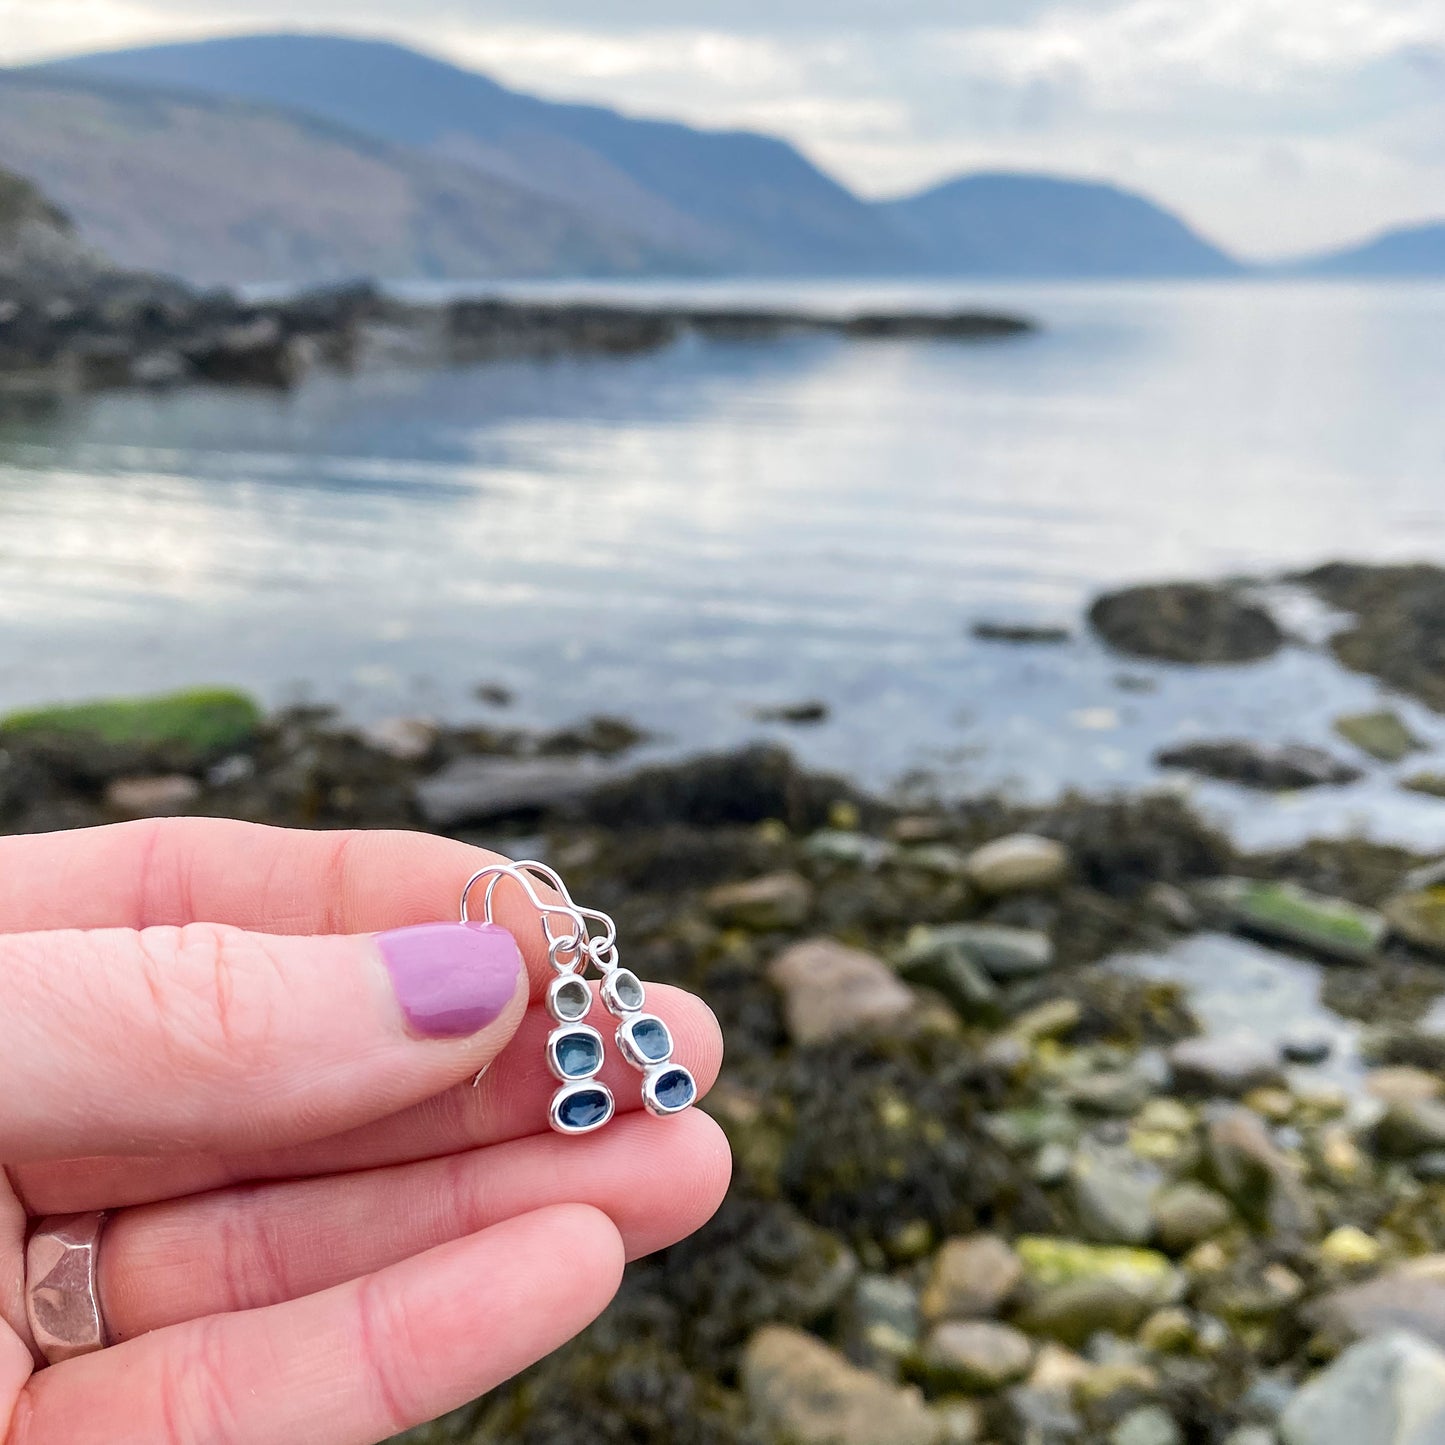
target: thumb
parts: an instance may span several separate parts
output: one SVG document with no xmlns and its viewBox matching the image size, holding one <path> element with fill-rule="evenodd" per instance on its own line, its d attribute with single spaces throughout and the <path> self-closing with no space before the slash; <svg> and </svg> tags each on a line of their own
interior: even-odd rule
<svg viewBox="0 0 1445 1445">
<path fill-rule="evenodd" d="M 391 1113 L 448 1088 L 488 1064 L 508 1041 L 526 1009 L 527 972 L 513 935 L 496 925 L 441 923 L 361 937 L 281 937 L 207 924 L 132 930 L 63 931 L 0 936 L 0 1158 L 12 1161 L 86 1154 L 251 1149 L 324 1136 Z"/>
</svg>

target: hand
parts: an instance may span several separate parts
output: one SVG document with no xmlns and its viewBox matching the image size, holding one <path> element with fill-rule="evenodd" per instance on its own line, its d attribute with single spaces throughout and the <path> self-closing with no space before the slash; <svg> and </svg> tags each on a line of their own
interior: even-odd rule
<svg viewBox="0 0 1445 1445">
<path fill-rule="evenodd" d="M 627 1259 L 670 1244 L 705 1222 L 721 1199 L 730 1165 L 719 1129 L 697 1110 L 661 1122 L 639 1111 L 639 1075 L 608 1052 L 618 1116 L 595 1135 L 566 1139 L 547 1130 L 546 1014 L 535 1003 L 549 973 L 534 912 L 512 891 L 498 919 L 522 942 L 525 968 L 502 952 L 466 973 L 468 993 L 447 992 L 405 948 L 372 933 L 454 918 L 462 882 L 492 856 L 446 839 L 399 833 L 310 834 L 193 818 L 0 840 L 0 1352 L 0 1439 L 7 1445 L 367 1445 L 472 1399 L 564 1342 L 606 1307 Z M 110 1209 L 99 1252 L 99 1290 L 113 1346 L 39 1370 L 23 1301 L 23 1245 L 35 1216 Z M 665 1018 L 702 1091 L 720 1066 L 721 1040 L 710 1011 L 684 992 L 654 985 L 648 1005 Z"/>
</svg>

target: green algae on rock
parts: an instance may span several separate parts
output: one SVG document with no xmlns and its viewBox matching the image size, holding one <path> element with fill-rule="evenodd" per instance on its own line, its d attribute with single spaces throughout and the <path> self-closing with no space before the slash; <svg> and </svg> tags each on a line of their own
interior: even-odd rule
<svg viewBox="0 0 1445 1445">
<path fill-rule="evenodd" d="M 1366 962 L 1377 954 L 1388 928 L 1382 915 L 1337 899 L 1323 897 L 1291 884 L 1233 877 L 1216 880 L 1199 889 L 1207 904 L 1221 911 L 1243 931 L 1290 943 L 1329 959 L 1351 962 Z"/>
<path fill-rule="evenodd" d="M 1410 730 L 1397 713 L 1387 708 L 1367 712 L 1344 715 L 1335 720 L 1334 729 L 1339 735 L 1362 751 L 1382 762 L 1397 763 L 1413 752 L 1422 750 L 1424 745 Z"/>
<path fill-rule="evenodd" d="M 1112 648 L 1129 656 L 1188 664 L 1220 664 L 1259 661 L 1274 654 L 1285 642 L 1284 634 L 1269 612 L 1230 587 L 1185 581 L 1132 587 L 1098 597 L 1089 610 L 1089 622 Z"/>
</svg>

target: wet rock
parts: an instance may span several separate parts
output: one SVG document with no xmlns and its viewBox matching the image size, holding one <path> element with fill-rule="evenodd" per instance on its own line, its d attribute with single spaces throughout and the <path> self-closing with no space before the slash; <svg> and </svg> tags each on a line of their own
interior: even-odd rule
<svg viewBox="0 0 1445 1445">
<path fill-rule="evenodd" d="M 1396 934 L 1417 947 L 1445 958 L 1445 886 L 1436 886 L 1401 894 L 1385 902 L 1384 913 L 1390 927 Z"/>
<path fill-rule="evenodd" d="M 1316 1300 L 1306 1312 L 1307 1323 L 1331 1346 L 1339 1349 L 1357 1340 L 1393 1329 L 1405 1329 L 1445 1350 L 1445 1254 L 1421 1256 L 1359 1284 L 1345 1286 Z"/>
<path fill-rule="evenodd" d="M 899 967 L 899 973 L 912 984 L 935 991 L 947 1001 L 961 1020 L 968 1023 L 995 1023 L 1002 1015 L 1000 991 L 993 981 L 963 948 L 955 946 L 938 950 L 930 950 L 906 957 Z"/>
<path fill-rule="evenodd" d="M 1178 1424 L 1168 1412 L 1159 1406 L 1145 1405 L 1132 1410 L 1121 1419 L 1109 1435 L 1109 1445 L 1184 1445 L 1184 1436 Z"/>
<path fill-rule="evenodd" d="M 1232 1431 L 1223 1439 L 1222 1445 L 1278 1445 L 1278 1436 L 1270 1427 L 1258 1425 L 1246 1425 Z"/>
<path fill-rule="evenodd" d="M 1031 834 L 1015 834 L 996 839 L 974 851 L 965 861 L 964 869 L 971 882 L 983 892 L 995 895 L 1055 888 L 1067 877 L 1070 862 L 1068 850 L 1054 840 Z"/>
<path fill-rule="evenodd" d="M 985 1320 L 953 1320 L 941 1323 L 930 1332 L 920 1352 L 920 1370 L 935 1388 L 943 1391 L 958 1390 L 968 1394 L 996 1391 L 1020 1380 L 1028 1373 L 1034 1354 L 1034 1346 L 1027 1336 L 1009 1326 Z"/>
<path fill-rule="evenodd" d="M 862 1274 L 857 1281 L 843 1313 L 843 1333 L 846 1351 L 852 1362 L 881 1373 L 896 1375 L 900 1364 L 917 1350 L 920 1333 L 920 1303 L 918 1294 L 907 1280 L 898 1277 L 876 1274 Z"/>
<path fill-rule="evenodd" d="M 1265 791 L 1287 791 L 1352 783 L 1363 776 L 1361 770 L 1334 757 L 1323 749 L 1300 744 L 1272 745 L 1241 739 L 1190 742 L 1161 750 L 1154 756 L 1158 766 L 1196 773 L 1207 777 Z"/>
<path fill-rule="evenodd" d="M 437 723 L 433 719 L 414 717 L 397 717 L 374 723 L 363 730 L 363 738 L 370 746 L 401 762 L 417 762 L 427 757 L 437 742 L 439 731 Z"/>
<path fill-rule="evenodd" d="M 1344 1270 L 1360 1270 L 1378 1264 L 1383 1251 L 1380 1242 L 1356 1226 L 1346 1225 L 1332 1230 L 1319 1245 L 1320 1255 L 1325 1262 Z"/>
<path fill-rule="evenodd" d="M 1334 606 L 1355 614 L 1352 624 L 1331 637 L 1331 648 L 1345 666 L 1371 675 L 1441 711 L 1445 711 L 1445 569 L 1427 564 L 1380 566 L 1334 562 L 1296 578 Z"/>
<path fill-rule="evenodd" d="M 1218 1097 L 1240 1097 L 1259 1087 L 1280 1082 L 1282 1075 L 1274 1049 L 1255 1034 L 1240 1033 L 1231 1035 L 1203 1036 L 1184 1040 L 1171 1047 L 1168 1056 L 1176 1086 L 1182 1092 Z"/>
<path fill-rule="evenodd" d="M 1188 1311 L 1176 1306 L 1157 1311 L 1146 1319 L 1138 1334 L 1138 1344 L 1150 1353 L 1172 1355 L 1186 1352 L 1195 1344 L 1196 1336 L 1193 1319 Z"/>
<path fill-rule="evenodd" d="M 1161 924 L 1180 932 L 1191 932 L 1198 928 L 1200 923 L 1199 912 L 1187 893 L 1174 885 L 1161 883 L 1150 886 L 1142 900 L 1142 907 Z"/>
<path fill-rule="evenodd" d="M 1279 650 L 1286 638 L 1268 611 L 1226 588 L 1193 583 L 1168 583 L 1135 587 L 1100 596 L 1090 607 L 1089 622 L 1111 647 L 1130 656 L 1191 664 L 1243 663 L 1264 659 Z"/>
<path fill-rule="evenodd" d="M 104 799 L 107 809 L 128 818 L 171 816 L 187 812 L 199 799 L 202 790 L 194 778 L 182 773 L 152 777 L 130 777 L 114 779 L 105 789 Z"/>
<path fill-rule="evenodd" d="M 1370 1071 L 1365 1080 L 1366 1091 L 1373 1097 L 1386 1104 L 1409 1103 L 1438 1099 L 1445 1095 L 1445 1084 L 1434 1074 L 1424 1069 L 1408 1065 L 1398 1065 Z"/>
<path fill-rule="evenodd" d="M 853 1365 L 811 1335 L 782 1326 L 766 1326 L 749 1341 L 741 1364 L 741 1386 L 754 1418 L 773 1435 L 798 1445 L 945 1445 L 945 1421 L 929 1408 L 916 1389 L 897 1386 Z"/>
<path fill-rule="evenodd" d="M 826 703 L 816 700 L 810 700 L 789 704 L 755 708 L 752 715 L 756 721 L 767 723 L 782 723 L 794 725 L 815 725 L 826 721 L 829 716 L 829 709 Z"/>
<path fill-rule="evenodd" d="M 709 912 L 723 925 L 763 931 L 797 928 L 805 923 L 813 909 L 814 893 L 812 885 L 797 873 L 784 871 L 745 881 L 722 885 L 709 892 L 705 901 Z"/>
<path fill-rule="evenodd" d="M 1183 1277 L 1164 1256 L 1149 1250 L 1088 1245 L 1073 1240 L 1026 1236 L 1015 1245 L 1024 1267 L 1026 1295 L 1018 1320 L 1026 1330 L 1077 1346 L 1101 1329 L 1131 1334 L 1153 1310 L 1175 1302 L 1183 1290 Z"/>
<path fill-rule="evenodd" d="M 1279 1425 L 1284 1445 L 1414 1445 L 1436 1445 L 1445 1438 L 1445 1353 L 1404 1331 L 1392 1331 L 1354 1346 L 1301 1389 L 1285 1410 Z"/>
<path fill-rule="evenodd" d="M 1391 1103 L 1374 1128 L 1373 1137 L 1379 1153 L 1390 1158 L 1408 1158 L 1445 1147 L 1445 1101 L 1434 1099 L 1420 1099 Z"/>
<path fill-rule="evenodd" d="M 1273 1141 L 1263 1121 L 1248 1109 L 1232 1108 L 1209 1121 L 1206 1131 L 1209 1160 L 1218 1186 L 1253 1227 L 1270 1231 L 1279 1240 L 1299 1240 L 1313 1237 L 1319 1229 L 1318 1209 L 1296 1166 Z"/>
<path fill-rule="evenodd" d="M 1376 956 L 1389 928 L 1382 914 L 1335 898 L 1327 898 L 1294 885 L 1241 878 L 1221 878 L 1200 886 L 1199 897 L 1208 909 L 1224 916 L 1232 925 L 1246 933 L 1295 945 L 1330 961 L 1365 962 Z"/>
<path fill-rule="evenodd" d="M 1028 1385 L 1015 1387 L 1006 1393 L 1001 1414 L 1005 1440 L 1018 1445 L 1072 1445 L 1083 1440 L 1083 1424 L 1071 1404 L 1067 1394 L 1061 1391 L 1038 1389 Z"/>
<path fill-rule="evenodd" d="M 1095 1138 L 1084 1138 L 1072 1158 L 1069 1177 L 1070 1197 L 1084 1237 L 1102 1244 L 1142 1244 L 1149 1239 L 1153 1227 L 1152 1202 L 1163 1181 L 1158 1169 L 1134 1155 L 1127 1147 L 1105 1143 Z"/>
<path fill-rule="evenodd" d="M 785 1016 L 793 1042 L 804 1045 L 830 1041 L 854 1032 L 895 1024 L 915 1008 L 915 996 L 880 958 L 819 937 L 796 945 L 783 952 L 771 965 L 767 975 L 783 994 Z"/>
<path fill-rule="evenodd" d="M 804 848 L 809 858 L 821 863 L 859 869 L 874 869 L 895 858 L 898 850 L 891 841 L 874 837 L 851 829 L 827 828 L 812 833 L 805 841 Z"/>
<path fill-rule="evenodd" d="M 415 802 L 422 817 L 431 828 L 445 830 L 516 816 L 575 810 L 618 771 L 615 767 L 594 757 L 520 759 L 464 755 L 415 785 Z"/>
<path fill-rule="evenodd" d="M 1445 772 L 1427 770 L 1412 775 L 1402 780 L 1401 786 L 1408 790 L 1428 796 L 1445 799 Z"/>
<path fill-rule="evenodd" d="M 998 1314 L 1015 1294 L 1023 1279 L 1023 1265 L 1005 1240 L 995 1235 L 981 1234 L 946 1241 L 934 1259 L 930 1274 L 921 1296 L 922 1313 L 928 1320 L 986 1318 Z"/>
<path fill-rule="evenodd" d="M 1282 1040 L 1280 1046 L 1281 1055 L 1287 1062 L 1308 1066 L 1318 1065 L 1329 1058 L 1334 1048 L 1334 1040 L 1326 1034 L 1300 1031 L 1287 1034 Z"/>
<path fill-rule="evenodd" d="M 1172 1254 L 1181 1255 L 1228 1229 L 1236 1217 L 1229 1202 L 1217 1192 L 1197 1183 L 1185 1181 L 1162 1191 L 1152 1201 L 1152 1231 L 1162 1247 Z"/>
<path fill-rule="evenodd" d="M 1335 720 L 1334 727 L 1336 732 L 1359 749 L 1380 761 L 1391 764 L 1400 762 L 1411 753 L 1422 749 L 1424 745 L 1410 730 L 1398 714 L 1390 710 L 1377 710 L 1369 712 L 1344 715 Z"/>
<path fill-rule="evenodd" d="M 910 932 L 900 959 L 901 970 L 915 969 L 929 960 L 946 956 L 952 950 L 957 950 L 976 964 L 991 978 L 1000 982 L 1032 976 L 1049 970 L 1054 965 L 1054 949 L 1048 935 L 1039 931 L 995 924 L 963 923 L 935 927 L 919 926 Z"/>
<path fill-rule="evenodd" d="M 1066 643 L 1072 640 L 1072 633 L 1064 626 L 995 620 L 981 620 L 974 623 L 971 629 L 973 637 L 979 640 L 1017 645 L 1054 645 Z"/>
</svg>

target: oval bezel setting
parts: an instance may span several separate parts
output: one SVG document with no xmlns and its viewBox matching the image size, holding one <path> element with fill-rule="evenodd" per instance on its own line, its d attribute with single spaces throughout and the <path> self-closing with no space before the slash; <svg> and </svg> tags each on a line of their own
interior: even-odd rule
<svg viewBox="0 0 1445 1445">
<path fill-rule="evenodd" d="M 615 1111 L 615 1101 L 608 1087 L 593 1080 L 584 1080 L 561 1088 L 553 1096 L 549 1110 L 549 1121 L 553 1129 L 563 1134 L 576 1135 L 588 1133 L 602 1127 L 612 1118 Z M 570 1105 L 584 1095 L 597 1095 L 601 1111 L 580 1124 L 569 1122 L 566 1117 Z"/>
<path fill-rule="evenodd" d="M 669 1029 L 661 1019 L 652 1014 L 637 1014 L 625 1018 L 616 1031 L 615 1040 L 618 1048 L 628 1063 L 639 1069 L 646 1070 L 667 1064 L 672 1058 L 674 1043 Z M 664 1046 L 661 1052 L 648 1053 L 644 1040 L 659 1035 Z"/>
<path fill-rule="evenodd" d="M 586 982 L 579 974 L 564 974 L 552 980 L 548 988 L 547 1007 L 552 1017 L 560 1023 L 579 1023 L 590 1012 L 593 1000 L 591 991 Z"/>
<path fill-rule="evenodd" d="M 640 979 L 629 969 L 618 967 L 607 974 L 601 985 L 605 1006 L 615 1015 L 625 1015 L 637 1013 L 643 1008 L 645 1001 L 645 991 Z"/>
<path fill-rule="evenodd" d="M 698 1095 L 696 1083 L 689 1071 L 681 1065 L 666 1063 L 649 1069 L 644 1078 L 642 1090 L 643 1103 L 649 1112 L 657 1116 L 665 1116 L 680 1113 L 695 1103 Z M 675 1076 L 680 1076 L 685 1082 L 686 1098 L 666 1103 L 659 1095 L 659 1089 Z"/>
<path fill-rule="evenodd" d="M 566 1084 L 593 1079 L 602 1067 L 604 1060 L 604 1044 L 601 1032 L 587 1024 L 567 1023 L 553 1030 L 548 1036 L 546 1050 L 548 1067 L 555 1078 Z M 585 1071 L 567 1070 L 564 1061 L 564 1047 L 569 1040 L 583 1039 L 591 1048 L 593 1062 Z"/>
</svg>

